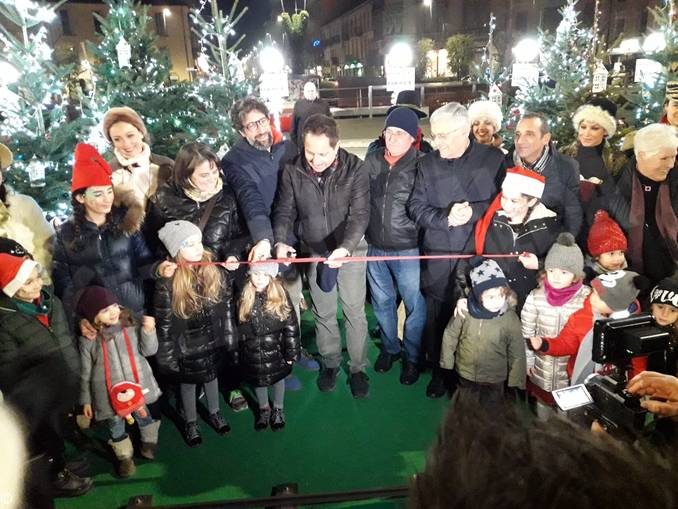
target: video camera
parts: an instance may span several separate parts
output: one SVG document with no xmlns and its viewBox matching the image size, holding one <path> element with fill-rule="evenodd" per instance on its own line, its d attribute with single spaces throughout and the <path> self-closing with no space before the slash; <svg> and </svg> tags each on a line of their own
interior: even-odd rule
<svg viewBox="0 0 678 509">
<path fill-rule="evenodd" d="M 632 358 L 664 352 L 668 345 L 669 333 L 657 326 L 651 315 L 637 315 L 630 318 L 597 320 L 594 326 L 592 352 L 592 359 L 596 364 L 614 364 L 614 372 L 608 375 L 592 374 L 586 379 L 585 383 L 558 390 L 552 393 L 557 404 L 568 416 L 590 427 L 592 421 L 597 419 L 610 434 L 631 438 L 637 437 L 643 430 L 646 420 L 647 411 L 640 406 L 640 399 L 626 392 L 627 372 L 630 367 Z"/>
</svg>

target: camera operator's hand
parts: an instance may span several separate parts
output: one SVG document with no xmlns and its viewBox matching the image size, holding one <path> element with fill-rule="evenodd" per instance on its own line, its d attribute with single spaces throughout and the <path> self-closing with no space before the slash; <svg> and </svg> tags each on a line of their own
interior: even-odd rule
<svg viewBox="0 0 678 509">
<path fill-rule="evenodd" d="M 651 371 L 644 371 L 630 380 L 627 386 L 628 393 L 638 396 L 650 396 L 651 399 L 641 401 L 641 405 L 650 412 L 661 416 L 672 417 L 678 416 L 678 378 L 673 376 Z"/>
</svg>

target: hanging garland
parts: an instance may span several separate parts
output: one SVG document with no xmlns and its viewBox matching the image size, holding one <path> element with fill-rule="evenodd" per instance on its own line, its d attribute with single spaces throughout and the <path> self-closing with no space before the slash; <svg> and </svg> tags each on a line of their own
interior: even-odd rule
<svg viewBox="0 0 678 509">
<path fill-rule="evenodd" d="M 286 31 L 291 34 L 296 35 L 302 35 L 308 22 L 309 14 L 307 10 L 303 9 L 291 15 L 286 12 L 281 13 L 281 18 Z"/>
</svg>

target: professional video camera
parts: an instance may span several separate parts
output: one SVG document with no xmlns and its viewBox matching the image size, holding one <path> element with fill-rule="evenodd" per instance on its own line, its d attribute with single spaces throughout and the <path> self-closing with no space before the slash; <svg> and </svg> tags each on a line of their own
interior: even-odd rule
<svg viewBox="0 0 678 509">
<path fill-rule="evenodd" d="M 557 404 L 569 416 L 589 427 L 593 420 L 598 420 L 604 428 L 614 435 L 635 438 L 642 432 L 645 424 L 647 411 L 640 406 L 640 400 L 626 392 L 627 373 L 631 365 L 630 359 L 666 351 L 670 334 L 658 327 L 651 315 L 637 315 L 630 318 L 597 320 L 594 326 L 592 352 L 592 360 L 599 364 L 613 364 L 613 372 L 607 375 L 591 374 L 584 383 L 552 392 Z"/>
</svg>

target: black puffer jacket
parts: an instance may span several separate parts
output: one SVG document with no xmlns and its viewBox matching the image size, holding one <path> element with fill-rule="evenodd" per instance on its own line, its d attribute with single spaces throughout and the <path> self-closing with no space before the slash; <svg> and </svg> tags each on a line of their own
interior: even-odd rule
<svg viewBox="0 0 678 509">
<path fill-rule="evenodd" d="M 256 387 L 269 386 L 284 378 L 291 372 L 292 366 L 287 361 L 297 361 L 300 351 L 299 327 L 295 313 L 291 311 L 287 319 L 283 321 L 265 311 L 265 296 L 264 292 L 257 292 L 249 321 L 239 326 L 239 342 L 240 362 L 245 380 Z M 288 304 L 291 309 L 291 301 L 286 293 Z"/>
<path fill-rule="evenodd" d="M 401 157 L 391 169 L 384 157 L 385 148 L 380 148 L 366 155 L 364 166 L 369 174 L 370 182 L 370 220 L 366 235 L 369 244 L 384 250 L 398 250 L 416 248 L 418 244 L 418 229 L 414 221 L 409 217 L 406 206 L 412 191 L 416 174 L 416 165 L 419 154 L 413 147 Z"/>
<path fill-rule="evenodd" d="M 277 203 L 275 207 L 273 224 L 275 240 L 279 242 L 287 242 L 298 221 L 301 240 L 316 254 L 325 254 L 341 247 L 353 252 L 364 235 L 369 221 L 369 178 L 361 160 L 343 149 L 339 149 L 335 168 L 324 170 L 333 172 L 328 175 L 323 188 L 305 167 L 306 163 L 303 156 L 299 156 L 295 162 L 286 166 L 279 180 Z"/>
<path fill-rule="evenodd" d="M 216 255 L 216 259 L 222 261 L 232 254 L 242 260 L 249 237 L 240 221 L 235 196 L 229 187 L 225 183 L 223 188 L 216 196 L 216 202 L 203 231 L 203 245 Z M 161 247 L 156 234 L 162 226 L 169 221 L 181 219 L 199 225 L 208 202 L 200 203 L 187 196 L 181 187 L 172 181 L 160 186 L 151 201 L 149 214 L 146 221 L 150 238 L 149 243 L 155 252 Z"/>
<path fill-rule="evenodd" d="M 144 310 L 145 305 L 143 280 L 153 278 L 156 266 L 152 255 L 139 231 L 120 230 L 118 226 L 127 210 L 114 208 L 105 224 L 100 228 L 88 220 L 84 220 L 78 236 L 76 227 L 73 217 L 61 226 L 57 231 L 53 264 L 53 276 L 55 292 L 63 302 L 67 317 L 74 318 L 75 300 L 79 291 L 90 285 L 100 285 L 105 287 L 115 295 L 121 305 L 131 310 L 136 314 L 141 314 Z M 79 241 L 76 245 L 72 244 L 77 234 Z"/>
<path fill-rule="evenodd" d="M 220 362 L 224 351 L 231 351 L 235 349 L 235 325 L 231 309 L 231 294 L 229 285 L 223 285 L 222 294 L 219 302 L 203 310 L 190 319 L 184 319 L 175 315 L 172 310 L 172 279 L 163 279 L 156 284 L 154 299 L 154 306 L 159 346 L 156 358 L 161 371 L 173 377 L 176 381 L 184 383 L 203 383 L 211 381 L 217 377 Z"/>
</svg>

